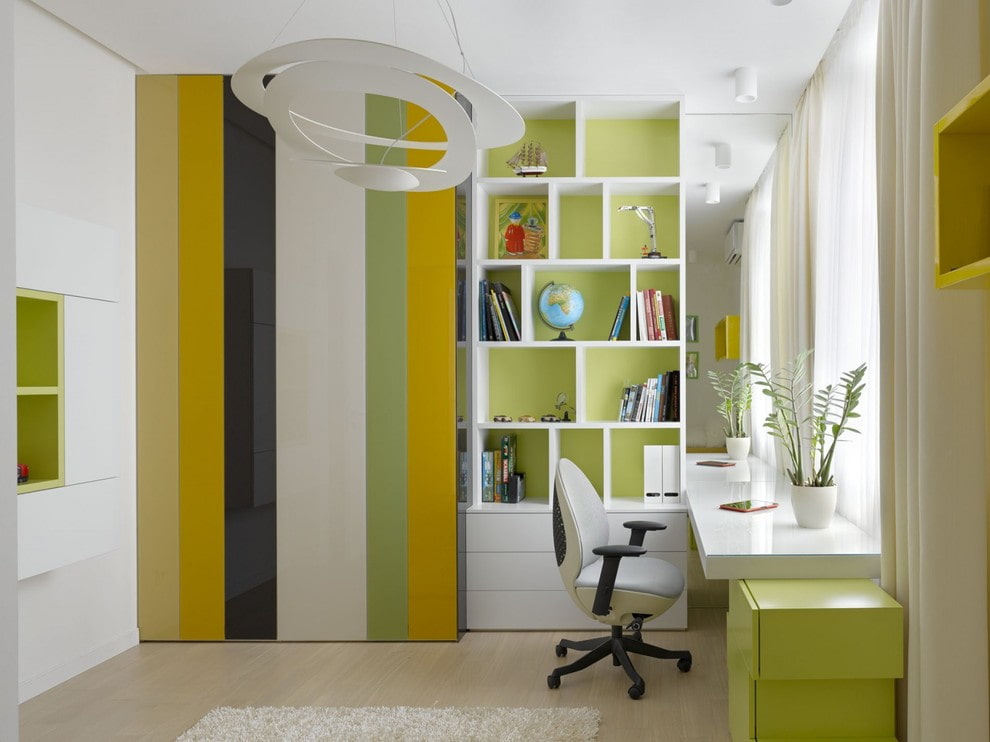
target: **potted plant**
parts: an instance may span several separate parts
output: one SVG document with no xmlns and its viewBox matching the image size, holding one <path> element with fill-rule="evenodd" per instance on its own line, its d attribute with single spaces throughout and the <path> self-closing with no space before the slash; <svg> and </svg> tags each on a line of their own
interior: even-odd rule
<svg viewBox="0 0 990 742">
<path fill-rule="evenodd" d="M 724 429 L 726 446 L 730 459 L 743 461 L 747 458 L 750 447 L 750 440 L 745 429 L 745 413 L 750 409 L 752 397 L 750 378 L 750 370 L 747 364 L 739 364 L 729 373 L 713 369 L 707 372 L 710 381 L 719 398 L 719 403 L 716 408 L 725 421 Z"/>
<path fill-rule="evenodd" d="M 842 373 L 838 384 L 829 384 L 816 391 L 808 380 L 808 360 L 813 350 L 805 350 L 798 354 L 794 361 L 772 376 L 763 364 L 748 363 L 756 384 L 772 400 L 772 408 L 763 424 L 770 434 L 780 440 L 789 460 L 786 472 L 792 484 L 792 503 L 799 526 L 811 528 L 828 528 L 835 509 L 836 489 L 833 472 L 834 457 L 837 444 L 845 434 L 858 432 L 849 423 L 860 415 L 856 412 L 865 386 L 866 364 Z"/>
</svg>

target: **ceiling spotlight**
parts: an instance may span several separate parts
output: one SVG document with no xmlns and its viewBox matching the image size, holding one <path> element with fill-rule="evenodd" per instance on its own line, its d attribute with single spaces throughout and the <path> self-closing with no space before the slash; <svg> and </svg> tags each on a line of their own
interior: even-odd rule
<svg viewBox="0 0 990 742">
<path fill-rule="evenodd" d="M 718 204 L 720 201 L 720 187 L 718 183 L 710 182 L 705 185 L 705 202 L 708 204 Z"/>
<path fill-rule="evenodd" d="M 758 80 L 757 69 L 754 67 L 741 67 L 735 70 L 735 98 L 736 102 L 745 103 L 751 103 L 757 101 L 757 84 Z"/>
<path fill-rule="evenodd" d="M 771 4 L 775 5 L 776 6 L 782 6 L 790 4 L 791 0 L 770 0 Z"/>
<path fill-rule="evenodd" d="M 727 169 L 731 167 L 731 162 L 732 158 L 731 153 L 731 146 L 727 143 L 716 143 L 715 148 L 715 167 L 721 169 Z"/>
</svg>

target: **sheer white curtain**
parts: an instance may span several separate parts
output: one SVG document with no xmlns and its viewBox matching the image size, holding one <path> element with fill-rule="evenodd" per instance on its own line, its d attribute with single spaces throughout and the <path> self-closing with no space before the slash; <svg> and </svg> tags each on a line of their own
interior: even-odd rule
<svg viewBox="0 0 990 742">
<path fill-rule="evenodd" d="M 878 126 L 879 221 L 881 310 L 881 478 L 884 587 L 904 606 L 906 617 L 906 674 L 898 689 L 898 739 L 907 742 L 990 739 L 988 717 L 987 534 L 987 344 L 986 298 L 983 292 L 934 289 L 932 125 L 988 71 L 980 69 L 981 3 L 977 0 L 900 0 L 883 4 L 880 27 Z"/>
<path fill-rule="evenodd" d="M 823 61 L 809 94 L 820 100 L 814 120 L 809 121 L 809 157 L 814 178 L 810 189 L 812 282 L 811 311 L 816 386 L 839 380 L 841 373 L 866 363 L 868 368 L 857 428 L 860 432 L 839 445 L 835 475 L 839 494 L 838 511 L 867 531 L 879 535 L 879 473 L 878 469 L 879 413 L 879 296 L 877 239 L 876 120 L 876 60 L 879 0 L 871 0 L 853 5 Z"/>
<path fill-rule="evenodd" d="M 771 334 L 768 330 L 771 323 L 771 199 L 773 191 L 775 159 L 771 159 L 748 199 L 744 217 L 743 244 L 740 297 L 741 309 L 741 360 L 769 364 L 771 357 Z M 772 465 L 776 463 L 774 442 L 761 424 L 771 409 L 770 398 L 758 393 L 753 396 L 750 421 L 751 449 L 753 454 Z"/>
<path fill-rule="evenodd" d="M 749 358 L 779 369 L 806 348 L 814 348 L 813 375 L 816 387 L 839 381 L 840 373 L 868 363 L 867 387 L 861 407 L 860 435 L 850 435 L 837 454 L 836 480 L 839 485 L 839 512 L 866 530 L 879 535 L 879 480 L 877 468 L 879 359 L 876 215 L 875 126 L 876 41 L 879 0 L 854 1 L 824 58 L 812 77 L 777 148 L 769 216 L 769 314 L 751 299 Z M 757 278 L 749 278 L 751 297 L 756 295 Z M 762 347 L 755 345 L 761 333 L 768 339 Z M 754 420 L 761 421 L 766 414 L 754 411 Z"/>
</svg>

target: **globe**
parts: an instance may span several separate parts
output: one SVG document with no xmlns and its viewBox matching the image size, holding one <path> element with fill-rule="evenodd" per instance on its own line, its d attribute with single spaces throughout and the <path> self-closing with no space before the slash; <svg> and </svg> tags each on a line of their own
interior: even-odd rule
<svg viewBox="0 0 990 742">
<path fill-rule="evenodd" d="M 561 284 L 550 282 L 541 292 L 538 299 L 538 311 L 541 319 L 550 327 L 561 332 L 557 340 L 568 340 L 564 331 L 570 329 L 581 319 L 584 309 L 584 299 L 580 291 L 567 284 Z"/>
</svg>

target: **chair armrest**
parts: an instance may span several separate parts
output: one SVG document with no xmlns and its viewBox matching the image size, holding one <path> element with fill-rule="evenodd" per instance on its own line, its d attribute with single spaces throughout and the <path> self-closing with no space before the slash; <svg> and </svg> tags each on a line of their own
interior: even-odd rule
<svg viewBox="0 0 990 742">
<path fill-rule="evenodd" d="M 645 533 L 648 531 L 665 530 L 667 528 L 666 524 L 650 521 L 627 521 L 622 525 L 632 531 L 630 538 L 630 545 L 642 546 L 645 538 Z"/>
<path fill-rule="evenodd" d="M 592 611 L 596 615 L 608 615 L 610 608 L 610 603 L 621 558 L 625 556 L 641 556 L 647 552 L 645 547 L 633 545 L 608 545 L 593 548 L 593 553 L 603 557 L 603 563 L 600 574 Z"/>
</svg>

